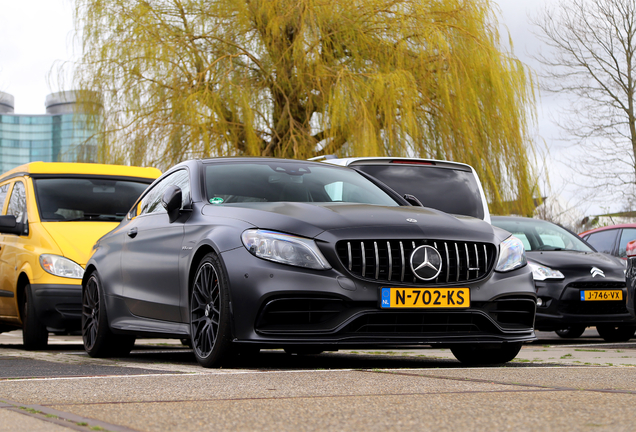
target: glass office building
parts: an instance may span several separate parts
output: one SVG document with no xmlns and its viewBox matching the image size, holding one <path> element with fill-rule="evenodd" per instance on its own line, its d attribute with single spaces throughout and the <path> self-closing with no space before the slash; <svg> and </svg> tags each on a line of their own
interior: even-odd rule
<svg viewBox="0 0 636 432">
<path fill-rule="evenodd" d="M 14 97 L 8 94 L 0 92 L 0 173 L 5 172 L 17 166 L 33 161 L 56 162 L 97 162 L 98 145 L 95 136 L 95 126 L 88 123 L 86 114 L 79 111 L 74 91 L 53 93 L 49 95 L 45 99 L 46 114 L 40 115 L 32 115 L 14 114 Z"/>
</svg>

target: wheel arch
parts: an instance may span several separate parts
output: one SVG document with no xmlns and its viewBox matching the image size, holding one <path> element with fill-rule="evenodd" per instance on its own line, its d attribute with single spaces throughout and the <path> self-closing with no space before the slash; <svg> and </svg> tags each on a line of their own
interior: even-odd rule
<svg viewBox="0 0 636 432">
<path fill-rule="evenodd" d="M 196 273 L 200 263 L 205 256 L 209 253 L 214 253 L 220 262 L 222 267 L 219 271 L 223 272 L 225 279 L 229 282 L 229 276 L 222 255 L 215 245 L 211 243 L 203 243 L 198 248 L 192 257 L 188 271 L 187 299 L 188 319 L 188 329 L 189 327 L 189 319 L 190 301 L 192 294 L 193 284 Z M 231 287 L 228 287 L 229 300 L 230 304 L 230 331 L 233 336 L 236 334 L 234 324 L 234 319 L 232 305 L 232 296 Z"/>
<path fill-rule="evenodd" d="M 91 263 L 89 264 L 88 264 L 84 272 L 82 279 L 82 290 L 89 277 L 96 269 L 95 265 Z"/>
<path fill-rule="evenodd" d="M 30 283 L 29 276 L 25 272 L 21 272 L 18 278 L 17 283 L 17 288 L 16 290 L 18 311 L 21 323 L 23 320 L 23 307 L 26 300 L 26 288 Z"/>
</svg>

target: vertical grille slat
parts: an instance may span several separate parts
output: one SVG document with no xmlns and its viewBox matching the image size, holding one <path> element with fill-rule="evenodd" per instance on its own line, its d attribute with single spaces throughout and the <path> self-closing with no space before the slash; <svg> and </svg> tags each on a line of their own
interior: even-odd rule
<svg viewBox="0 0 636 432">
<path fill-rule="evenodd" d="M 404 281 L 406 266 L 404 250 L 403 243 L 401 240 L 399 243 L 400 244 L 401 260 L 402 265 L 401 268 L 401 276 L 400 281 L 402 282 Z"/>
<path fill-rule="evenodd" d="M 479 277 L 480 268 L 479 263 L 479 255 L 477 246 L 475 243 L 474 247 L 476 260 L 477 271 L 476 272 L 476 277 Z"/>
<path fill-rule="evenodd" d="M 471 267 L 470 262 L 470 258 L 468 248 L 468 244 L 464 242 L 464 246 L 466 258 L 466 279 L 469 280 L 470 278 L 470 269 Z"/>
<path fill-rule="evenodd" d="M 461 242 L 442 240 L 412 240 L 396 239 L 390 240 L 367 239 L 355 241 L 344 240 L 337 243 L 336 247 L 339 258 L 344 268 L 357 277 L 382 282 L 402 282 L 418 284 L 453 284 L 478 280 L 489 274 L 496 255 L 496 248 L 493 244 L 470 242 Z M 413 272 L 409 263 L 410 257 L 414 250 L 423 245 L 427 245 L 434 248 L 439 252 L 442 262 L 442 270 L 435 279 L 428 281 L 421 280 Z"/>
<path fill-rule="evenodd" d="M 375 264 L 375 279 L 378 279 L 379 277 L 380 266 L 379 259 L 379 254 L 377 242 L 374 241 Z"/>
<path fill-rule="evenodd" d="M 460 277 L 461 262 L 459 254 L 458 247 L 457 243 L 455 243 L 455 251 L 457 263 L 456 278 L 456 282 L 458 282 Z"/>
<path fill-rule="evenodd" d="M 449 254 L 448 245 L 446 242 L 444 242 L 446 257 L 445 263 L 450 263 L 450 258 Z M 450 265 L 446 265 L 446 281 L 447 283 L 450 279 Z"/>
<path fill-rule="evenodd" d="M 362 262 L 362 277 L 365 277 L 366 275 L 366 253 L 365 246 L 364 242 L 361 242 Z"/>
<path fill-rule="evenodd" d="M 392 277 L 392 269 L 393 265 L 392 254 L 392 250 L 391 246 L 390 241 L 387 241 L 388 261 L 389 265 L 388 266 L 388 280 L 390 281 Z"/>
</svg>

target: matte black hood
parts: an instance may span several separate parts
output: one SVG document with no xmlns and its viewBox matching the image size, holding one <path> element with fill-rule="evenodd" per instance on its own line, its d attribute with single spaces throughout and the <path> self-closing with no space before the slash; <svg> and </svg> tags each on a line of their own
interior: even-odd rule
<svg viewBox="0 0 636 432">
<path fill-rule="evenodd" d="M 625 266 L 615 258 L 598 252 L 560 251 L 526 251 L 527 259 L 562 272 L 566 278 L 571 277 L 577 277 L 586 275 L 592 278 L 591 271 L 592 267 L 596 267 L 603 271 L 605 275 L 605 279 L 614 279 L 625 280 Z M 596 276 L 595 281 L 603 278 Z"/>
<path fill-rule="evenodd" d="M 294 234 L 310 238 L 314 238 L 324 232 L 328 232 L 339 237 L 347 236 L 347 232 L 353 235 L 357 231 L 364 232 L 366 236 L 382 238 L 395 237 L 442 239 L 483 242 L 497 244 L 510 234 L 493 227 L 487 223 L 475 218 L 458 218 L 440 211 L 427 208 L 399 206 L 394 207 L 348 204 L 323 204 L 280 202 L 270 203 L 223 204 L 223 216 L 242 220 L 258 228 L 275 230 Z M 220 207 L 207 204 L 202 210 L 202 214 L 212 216 L 221 216 Z"/>
</svg>

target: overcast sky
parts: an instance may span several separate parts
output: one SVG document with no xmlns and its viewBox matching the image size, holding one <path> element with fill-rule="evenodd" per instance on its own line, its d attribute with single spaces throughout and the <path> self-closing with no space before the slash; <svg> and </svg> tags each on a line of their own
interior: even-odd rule
<svg viewBox="0 0 636 432">
<path fill-rule="evenodd" d="M 15 114 L 41 114 L 45 112 L 44 102 L 46 95 L 54 91 L 67 90 L 58 88 L 55 80 L 48 80 L 49 74 L 55 64 L 70 60 L 78 54 L 73 48 L 73 0 L 0 0 L 0 90 L 15 96 Z M 570 169 L 559 161 L 571 159 L 567 153 L 573 150 L 565 148 L 558 139 L 559 131 L 553 121 L 557 114 L 561 99 L 554 96 L 540 95 L 537 124 L 533 130 L 537 142 L 542 146 L 544 142 L 550 150 L 549 172 L 552 188 L 560 192 L 571 203 L 578 202 L 576 189 L 566 181 L 572 176 Z M 541 45 L 533 34 L 528 16 L 536 14 L 549 0 L 494 0 L 501 8 L 500 22 L 511 35 L 516 56 L 532 68 L 538 67 L 530 57 L 541 49 Z M 604 202 L 599 198 L 579 208 L 586 214 L 596 214 L 611 210 L 620 210 L 620 205 Z M 502 31 L 502 40 L 507 40 L 507 35 Z"/>
</svg>

